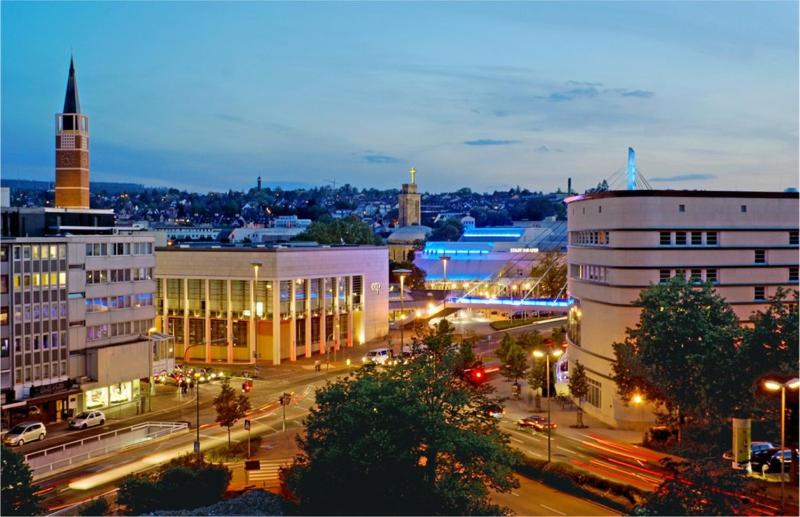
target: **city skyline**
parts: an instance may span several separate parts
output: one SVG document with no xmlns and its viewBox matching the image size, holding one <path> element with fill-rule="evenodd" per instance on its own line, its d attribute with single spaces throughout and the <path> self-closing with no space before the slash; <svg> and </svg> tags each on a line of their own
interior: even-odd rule
<svg viewBox="0 0 800 517">
<path fill-rule="evenodd" d="M 4 177 L 49 180 L 53 177 L 52 123 L 63 96 L 70 46 L 74 54 L 83 107 L 92 124 L 92 180 L 127 181 L 199 191 L 249 188 L 260 174 L 266 184 L 325 185 L 331 180 L 357 186 L 398 187 L 412 165 L 418 169 L 420 190 L 434 192 L 467 185 L 478 191 L 515 187 L 550 191 L 571 176 L 579 192 L 623 169 L 627 145 L 638 149 L 640 170 L 655 188 L 780 190 L 797 185 L 797 4 L 779 2 L 719 4 L 410 4 L 201 4 L 3 4 L 2 163 Z M 63 37 L 42 38 L 67 26 L 75 29 Z"/>
</svg>

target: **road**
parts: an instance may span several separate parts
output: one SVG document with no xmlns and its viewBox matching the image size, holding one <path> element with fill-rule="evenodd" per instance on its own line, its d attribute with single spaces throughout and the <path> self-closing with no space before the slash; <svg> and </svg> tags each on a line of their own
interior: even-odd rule
<svg viewBox="0 0 800 517">
<path fill-rule="evenodd" d="M 510 508 L 516 515 L 535 516 L 563 516 L 567 515 L 584 516 L 603 516 L 620 515 L 614 510 L 554 489 L 543 484 L 523 477 L 517 476 L 521 486 L 509 493 L 496 493 L 491 497 L 495 503 Z"/>
</svg>

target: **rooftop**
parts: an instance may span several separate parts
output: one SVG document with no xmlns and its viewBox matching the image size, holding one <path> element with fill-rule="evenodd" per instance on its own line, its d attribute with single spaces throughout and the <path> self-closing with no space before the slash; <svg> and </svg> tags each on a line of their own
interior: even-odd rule
<svg viewBox="0 0 800 517">
<path fill-rule="evenodd" d="M 783 199 L 797 199 L 799 195 L 797 191 L 782 191 L 718 191 L 696 190 L 617 190 L 613 191 L 598 192 L 578 195 L 566 198 L 565 203 L 594 199 L 600 199 L 622 197 L 687 197 L 710 198 L 760 198 Z"/>
</svg>

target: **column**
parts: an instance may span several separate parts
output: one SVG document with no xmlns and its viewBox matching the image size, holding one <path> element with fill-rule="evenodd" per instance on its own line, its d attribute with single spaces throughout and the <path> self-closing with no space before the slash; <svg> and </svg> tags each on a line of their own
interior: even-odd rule
<svg viewBox="0 0 800 517">
<path fill-rule="evenodd" d="M 353 316 L 353 277 L 348 275 L 346 285 L 347 320 L 347 348 L 353 347 L 353 333 L 354 329 Z"/>
<path fill-rule="evenodd" d="M 280 365 L 281 361 L 280 332 L 281 315 L 280 310 L 280 280 L 276 278 L 272 280 L 272 305 L 273 309 L 272 326 L 272 345 L 273 365 Z"/>
<path fill-rule="evenodd" d="M 161 298 L 163 302 L 162 311 L 162 329 L 161 329 L 164 334 L 169 334 L 168 302 L 167 293 L 167 288 L 168 278 L 162 278 L 161 293 Z"/>
<path fill-rule="evenodd" d="M 227 307 L 226 316 L 227 320 L 226 323 L 226 343 L 227 361 L 229 364 L 233 363 L 232 322 L 232 312 L 231 283 L 231 279 L 226 279 L 225 283 L 226 285 L 226 291 Z"/>
<path fill-rule="evenodd" d="M 204 314 L 204 324 L 205 356 L 210 363 L 211 355 L 211 324 L 210 301 L 210 281 L 207 277 L 204 281 L 205 307 Z"/>
<path fill-rule="evenodd" d="M 305 284 L 305 353 L 306 357 L 311 357 L 312 353 L 311 329 L 311 300 L 310 296 L 311 288 L 311 279 L 306 278 L 304 282 Z"/>
<path fill-rule="evenodd" d="M 248 328 L 248 357 L 251 364 L 255 363 L 255 342 L 257 319 L 256 321 L 255 285 L 255 280 L 249 280 L 250 306 L 250 318 Z"/>
<path fill-rule="evenodd" d="M 181 283 L 181 290 L 183 302 L 183 318 L 184 340 L 185 346 L 184 350 L 186 350 L 186 347 L 190 346 L 189 339 L 189 326 L 188 303 L 188 278 L 183 278 L 179 280 Z"/>
<path fill-rule="evenodd" d="M 319 304 L 320 310 L 320 320 L 319 324 L 320 332 L 320 353 L 324 354 L 327 348 L 326 331 L 326 311 L 327 309 L 325 300 L 326 278 L 323 277 L 319 279 L 319 290 L 318 295 L 320 300 Z"/>
<path fill-rule="evenodd" d="M 296 287 L 297 285 L 296 280 L 292 279 L 290 286 L 290 316 L 289 341 L 290 345 L 289 354 L 289 360 L 292 362 L 296 361 L 296 297 L 297 291 Z"/>
<path fill-rule="evenodd" d="M 340 317 L 339 294 L 339 289 L 340 277 L 334 277 L 333 298 L 334 313 L 333 322 L 333 337 L 334 349 L 338 351 L 340 348 Z"/>
</svg>

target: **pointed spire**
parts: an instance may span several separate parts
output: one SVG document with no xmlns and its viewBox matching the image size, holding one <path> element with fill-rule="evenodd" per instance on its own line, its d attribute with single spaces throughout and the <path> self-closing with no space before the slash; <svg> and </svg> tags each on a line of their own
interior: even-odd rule
<svg viewBox="0 0 800 517">
<path fill-rule="evenodd" d="M 73 59 L 71 56 L 68 80 L 64 104 L 63 113 L 80 113 L 80 105 Z"/>
</svg>

